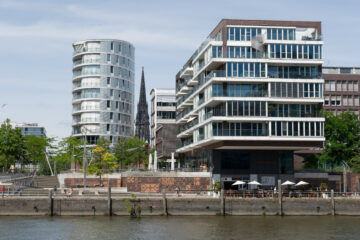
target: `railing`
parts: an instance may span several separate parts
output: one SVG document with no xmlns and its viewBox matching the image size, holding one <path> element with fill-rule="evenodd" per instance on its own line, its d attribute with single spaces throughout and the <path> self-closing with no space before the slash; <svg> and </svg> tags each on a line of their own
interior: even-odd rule
<svg viewBox="0 0 360 240">
<path fill-rule="evenodd" d="M 213 111 L 215 110 L 206 113 L 204 116 L 204 120 L 206 120 L 214 116 L 226 116 L 226 110 L 224 109 L 220 110 L 217 110 Z"/>
<path fill-rule="evenodd" d="M 199 122 L 197 118 L 196 119 L 190 122 L 191 123 L 184 124 L 184 125 L 180 127 L 180 132 L 181 132 L 185 131 L 198 124 L 198 122 Z"/>
<path fill-rule="evenodd" d="M 75 100 L 85 98 L 101 98 L 100 94 L 95 94 L 91 95 L 75 95 L 73 96 L 73 100 Z"/>
<path fill-rule="evenodd" d="M 201 141 L 204 140 L 204 134 L 199 134 L 197 138 L 197 141 Z"/>
<path fill-rule="evenodd" d="M 319 79 L 323 78 L 323 77 L 322 73 L 310 74 L 301 74 L 298 72 L 293 72 L 289 71 L 291 72 L 284 72 L 284 74 L 276 73 L 274 73 L 268 72 L 268 77 L 271 78 L 284 78 L 289 79 L 287 78 L 294 79 Z"/>
<path fill-rule="evenodd" d="M 100 110 L 100 107 L 83 107 L 79 108 L 81 107 L 77 107 L 75 108 L 74 106 L 73 111 L 74 112 L 81 111 L 85 111 L 90 110 L 88 111 L 95 110 Z"/>
<path fill-rule="evenodd" d="M 83 48 L 82 48 L 78 50 L 74 50 L 73 55 L 76 55 L 83 52 L 99 52 L 100 50 L 100 48 L 89 48 L 85 47 Z"/>
<path fill-rule="evenodd" d="M 321 111 L 314 112 L 300 111 L 289 111 L 289 113 L 287 114 L 283 114 L 283 113 L 284 112 L 276 111 L 277 110 L 273 111 L 269 110 L 269 117 L 318 117 L 323 117 L 323 115 Z M 280 115 L 279 113 L 282 113 L 281 116 Z"/>
<path fill-rule="evenodd" d="M 212 131 L 213 136 L 268 136 L 269 134 L 268 130 L 266 129 L 213 129 L 213 133 Z"/>
<path fill-rule="evenodd" d="M 192 138 L 190 139 L 185 140 L 178 144 L 177 143 L 177 148 L 179 148 L 184 147 L 193 143 L 193 139 Z"/>
<path fill-rule="evenodd" d="M 322 41 L 322 36 L 302 36 L 302 40 L 307 41 Z"/>
<path fill-rule="evenodd" d="M 226 90 L 228 91 L 226 91 L 222 90 L 221 92 L 217 92 L 213 91 L 212 93 L 212 97 L 266 97 L 268 96 L 268 92 L 267 90 L 257 91 L 252 91 L 240 90 L 240 92 L 239 92 L 234 89 L 233 91 Z M 231 92 L 232 92 L 234 93 L 232 94 Z"/>
<path fill-rule="evenodd" d="M 79 59 L 81 60 L 77 60 L 73 62 L 73 66 L 79 65 L 82 64 L 99 63 L 100 63 L 101 60 L 99 59 L 85 59 L 87 60 Z"/>
<path fill-rule="evenodd" d="M 176 121 L 180 120 L 182 118 L 186 115 L 193 110 L 193 107 L 189 107 L 187 108 L 176 116 Z"/>
<path fill-rule="evenodd" d="M 215 71 L 211 71 L 206 77 L 199 77 L 199 84 L 195 86 L 193 86 L 190 92 L 183 96 L 177 101 L 177 105 L 179 105 L 183 102 L 189 97 L 203 85 L 211 79 L 215 77 L 225 77 L 225 71 L 223 70 L 213 70 Z"/>
</svg>

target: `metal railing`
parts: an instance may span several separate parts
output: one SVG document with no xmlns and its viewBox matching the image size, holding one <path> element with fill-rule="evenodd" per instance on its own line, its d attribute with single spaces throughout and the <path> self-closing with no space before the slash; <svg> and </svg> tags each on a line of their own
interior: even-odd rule
<svg viewBox="0 0 360 240">
<path fill-rule="evenodd" d="M 213 129 L 212 135 L 215 136 L 269 136 L 269 133 L 267 129 Z"/>
</svg>

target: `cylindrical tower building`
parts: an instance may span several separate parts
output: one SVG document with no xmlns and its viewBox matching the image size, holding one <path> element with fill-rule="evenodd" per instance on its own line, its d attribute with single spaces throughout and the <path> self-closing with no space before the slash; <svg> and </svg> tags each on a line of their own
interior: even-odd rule
<svg viewBox="0 0 360 240">
<path fill-rule="evenodd" d="M 73 128 L 72 135 L 76 137 L 83 137 L 86 135 L 87 142 L 91 145 L 95 144 L 100 137 L 104 137 L 114 143 L 121 137 L 131 137 L 133 134 L 134 110 L 134 88 L 135 49 L 133 45 L 126 41 L 110 39 L 96 39 L 92 40 L 77 41 L 73 43 L 74 52 L 73 55 L 73 88 L 72 92 L 73 96 L 73 110 L 72 114 L 73 118 Z"/>
</svg>

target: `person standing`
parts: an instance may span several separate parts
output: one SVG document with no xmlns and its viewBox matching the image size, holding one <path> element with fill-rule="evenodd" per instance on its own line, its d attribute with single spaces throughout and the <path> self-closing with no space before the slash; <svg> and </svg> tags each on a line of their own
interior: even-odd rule
<svg viewBox="0 0 360 240">
<path fill-rule="evenodd" d="M 3 185 L 1 189 L 2 194 L 2 198 L 3 196 L 4 198 L 5 188 Z"/>
<path fill-rule="evenodd" d="M 57 188 L 55 185 L 53 190 L 54 196 L 56 196 Z"/>
</svg>

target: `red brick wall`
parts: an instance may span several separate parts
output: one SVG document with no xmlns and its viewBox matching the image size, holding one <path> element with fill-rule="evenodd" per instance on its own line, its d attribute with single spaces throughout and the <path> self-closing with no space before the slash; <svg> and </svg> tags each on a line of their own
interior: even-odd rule
<svg viewBox="0 0 360 240">
<path fill-rule="evenodd" d="M 175 192 L 177 187 L 182 191 L 199 191 L 210 190 L 210 178 L 204 177 L 123 177 L 122 180 L 122 187 L 127 187 L 129 192 L 162 192 L 163 188 L 168 192 Z"/>
<path fill-rule="evenodd" d="M 110 183 L 111 187 L 127 187 L 128 192 L 155 192 L 159 193 L 164 189 L 168 192 L 175 192 L 177 187 L 182 191 L 203 191 L 210 190 L 210 184 L 211 178 L 207 177 L 124 177 L 120 179 L 110 179 Z M 83 178 L 65 178 L 65 187 L 83 187 Z M 96 187 L 100 186 L 100 178 L 87 178 L 87 187 Z M 108 178 L 102 178 L 102 183 L 106 188 L 108 185 Z"/>
</svg>

